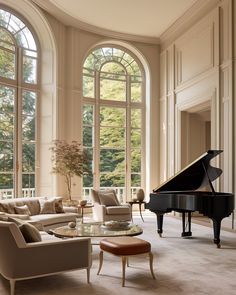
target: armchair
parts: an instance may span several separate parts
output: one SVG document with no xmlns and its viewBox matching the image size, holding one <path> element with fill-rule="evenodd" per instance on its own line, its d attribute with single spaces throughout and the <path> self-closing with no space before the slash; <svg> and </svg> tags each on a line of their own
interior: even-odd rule
<svg viewBox="0 0 236 295">
<path fill-rule="evenodd" d="M 122 205 L 118 200 L 118 199 L 114 190 L 103 190 L 95 191 L 97 190 L 92 190 L 93 208 L 93 217 L 95 221 L 104 222 L 112 220 L 117 221 L 130 221 L 131 219 L 131 208 L 129 204 Z"/>
<path fill-rule="evenodd" d="M 84 238 L 82 239 L 76 238 L 64 240 L 59 239 L 30 243 L 26 243 L 24 238 L 20 230 L 15 223 L 0 221 L 0 271 L 1 275 L 10 281 L 10 294 L 14 295 L 15 283 L 18 280 L 23 280 L 37 277 L 50 275 L 62 272 L 80 269 L 87 269 L 87 281 L 89 284 L 89 279 L 91 263 L 91 242 L 89 238 Z"/>
</svg>

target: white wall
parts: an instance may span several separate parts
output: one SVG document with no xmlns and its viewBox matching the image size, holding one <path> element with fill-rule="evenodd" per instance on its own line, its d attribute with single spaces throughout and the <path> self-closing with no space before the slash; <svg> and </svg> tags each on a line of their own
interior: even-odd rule
<svg viewBox="0 0 236 295">
<path fill-rule="evenodd" d="M 234 171 L 235 148 L 233 141 L 233 132 L 235 123 L 233 115 L 234 100 L 232 83 L 233 75 L 233 59 L 232 45 L 234 38 L 232 34 L 233 17 L 232 0 L 226 0 L 224 1 L 215 1 L 215 6 L 208 11 L 204 11 L 190 27 L 186 25 L 184 32 L 182 22 L 181 35 L 176 27 L 169 28 L 168 32 L 170 36 L 168 43 L 168 34 L 165 34 L 161 48 L 160 63 L 161 67 L 160 112 L 160 126 L 166 126 L 160 129 L 160 141 L 164 143 L 160 150 L 160 159 L 162 159 L 160 173 L 160 181 L 164 180 L 180 170 L 181 165 L 184 161 L 181 157 L 183 150 L 187 148 L 182 146 L 183 138 L 184 134 L 181 134 L 181 122 L 187 118 L 182 118 L 184 112 L 198 105 L 210 105 L 211 113 L 211 149 L 223 149 L 224 152 L 220 159 L 216 159 L 213 164 L 223 169 L 222 181 L 217 182 L 216 187 L 219 191 L 226 192 L 233 192 L 235 188 Z M 172 37 L 176 34 L 176 38 Z"/>
</svg>

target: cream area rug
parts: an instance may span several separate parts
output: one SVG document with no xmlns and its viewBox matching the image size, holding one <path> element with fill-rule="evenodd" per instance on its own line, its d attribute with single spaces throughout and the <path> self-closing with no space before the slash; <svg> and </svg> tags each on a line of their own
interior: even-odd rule
<svg viewBox="0 0 236 295">
<path fill-rule="evenodd" d="M 91 272 L 91 282 L 88 286 L 86 282 L 86 270 L 80 270 L 53 276 L 17 282 L 16 285 L 16 295 L 91 295 L 130 295 L 143 294 L 148 295 L 173 294 L 185 294 L 230 295 L 236 294 L 236 232 L 231 232 L 221 231 L 221 249 L 217 249 L 212 241 L 213 237 L 213 231 L 211 227 L 196 224 L 192 224 L 193 238 L 181 238 L 181 220 L 170 216 L 164 218 L 164 232 L 161 239 L 156 232 L 156 219 L 154 214 L 147 212 L 143 214 L 145 222 L 140 219 L 139 215 L 135 215 L 133 222 L 143 227 L 143 234 L 138 237 L 151 242 L 154 259 L 154 271 L 156 276 L 156 280 L 152 279 L 149 269 L 148 259 L 144 256 L 130 258 L 130 265 L 127 269 L 126 274 L 126 286 L 121 288 L 121 262 L 119 258 L 105 253 L 103 266 L 99 276 L 96 275 L 98 268 L 98 260 L 99 246 L 93 246 L 93 262 Z M 5 295 L 9 294 L 9 282 L 0 277 L 0 294 Z"/>
</svg>

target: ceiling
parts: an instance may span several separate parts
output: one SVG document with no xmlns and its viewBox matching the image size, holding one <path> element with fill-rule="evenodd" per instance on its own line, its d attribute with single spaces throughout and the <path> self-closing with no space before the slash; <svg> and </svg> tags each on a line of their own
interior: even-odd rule
<svg viewBox="0 0 236 295">
<path fill-rule="evenodd" d="M 43 8 L 56 16 L 60 15 L 60 19 L 64 16 L 68 25 L 69 16 L 72 19 L 75 25 L 75 19 L 81 25 L 88 25 L 94 28 L 103 29 L 119 33 L 141 36 L 156 38 L 159 38 L 165 31 L 195 3 L 200 0 L 32 0 Z"/>
</svg>

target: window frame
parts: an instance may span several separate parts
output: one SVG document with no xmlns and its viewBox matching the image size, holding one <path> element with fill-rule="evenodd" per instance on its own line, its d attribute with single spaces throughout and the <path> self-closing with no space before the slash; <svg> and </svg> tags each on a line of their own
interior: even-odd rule
<svg viewBox="0 0 236 295">
<path fill-rule="evenodd" d="M 15 89 L 14 106 L 14 120 L 13 143 L 13 150 L 14 154 L 13 159 L 13 170 L 11 174 L 13 175 L 13 183 L 12 194 L 0 194 L 0 198 L 15 198 L 23 196 L 26 197 L 34 197 L 37 193 L 38 174 L 37 170 L 39 158 L 39 151 L 38 147 L 39 139 L 39 126 L 38 122 L 40 102 L 40 84 L 41 80 L 40 76 L 41 70 L 40 64 L 41 56 L 40 44 L 38 40 L 37 36 L 32 27 L 24 17 L 12 9 L 4 5 L 0 5 L 0 9 L 3 10 L 17 18 L 25 25 L 21 30 L 27 28 L 30 32 L 34 40 L 36 48 L 35 50 L 21 46 L 17 42 L 16 37 L 8 29 L 1 25 L 0 28 L 6 31 L 11 37 L 14 43 L 15 49 L 15 79 L 7 78 L 0 76 L 0 83 L 1 87 L 9 87 Z M 35 93 L 36 100 L 35 105 L 35 112 L 34 116 L 35 122 L 34 130 L 35 134 L 33 140 L 23 139 L 23 118 L 30 116 L 23 113 L 22 103 L 23 101 L 24 92 L 31 92 Z M 30 58 L 37 61 L 36 62 L 35 83 L 24 82 L 23 61 L 24 56 L 29 57 L 25 53 L 25 51 L 30 51 L 35 52 L 36 56 L 30 56 Z M 23 154 L 22 156 L 23 146 L 26 143 L 33 144 L 35 148 L 34 155 L 34 172 L 29 171 L 25 172 L 23 170 Z M 23 175 L 34 175 L 34 188 L 32 189 L 23 188 Z"/>
<path fill-rule="evenodd" d="M 132 109 L 140 109 L 141 115 L 141 147 L 140 145 L 141 153 L 141 169 L 140 173 L 141 177 L 141 182 L 140 186 L 145 190 L 146 179 L 145 176 L 146 167 L 145 163 L 146 143 L 146 132 L 145 128 L 146 122 L 146 100 L 145 96 L 146 92 L 146 80 L 144 68 L 138 58 L 129 50 L 121 46 L 110 44 L 106 44 L 106 45 L 95 47 L 87 54 L 83 64 L 84 65 L 88 56 L 97 49 L 104 48 L 114 48 L 123 51 L 123 55 L 122 58 L 127 54 L 131 56 L 133 60 L 130 64 L 134 61 L 137 63 L 141 74 L 139 80 L 141 79 L 140 86 L 141 84 L 141 102 L 136 102 L 131 100 L 131 85 L 132 81 L 131 76 L 136 76 L 128 73 L 123 64 L 122 64 L 116 60 L 104 61 L 99 70 L 94 68 L 94 98 L 84 96 L 82 90 L 82 105 L 93 105 L 94 114 L 93 112 L 94 120 L 94 129 L 93 152 L 94 157 L 93 158 L 93 187 L 91 188 L 98 189 L 100 188 L 100 180 L 99 157 L 101 149 L 99 139 L 100 141 L 100 120 L 99 122 L 100 107 L 113 107 L 124 108 L 126 111 L 126 121 L 125 128 L 126 132 L 125 143 L 125 172 L 124 170 L 125 178 L 125 189 L 123 198 L 119 198 L 121 202 L 129 201 L 134 195 L 136 190 L 134 190 L 132 196 L 131 189 L 131 176 L 136 173 L 131 173 L 131 149 L 132 151 L 131 142 L 131 113 Z M 115 62 L 122 66 L 125 70 L 126 96 L 125 94 L 126 99 L 124 101 L 103 99 L 100 98 L 100 84 L 102 69 L 104 65 L 109 62 Z M 84 67 L 82 69 L 82 76 L 88 76 L 84 73 L 84 69 L 88 70 L 88 68 Z M 119 79 L 113 79 L 119 82 Z M 88 197 L 85 194 L 84 192 L 84 197 Z"/>
</svg>

